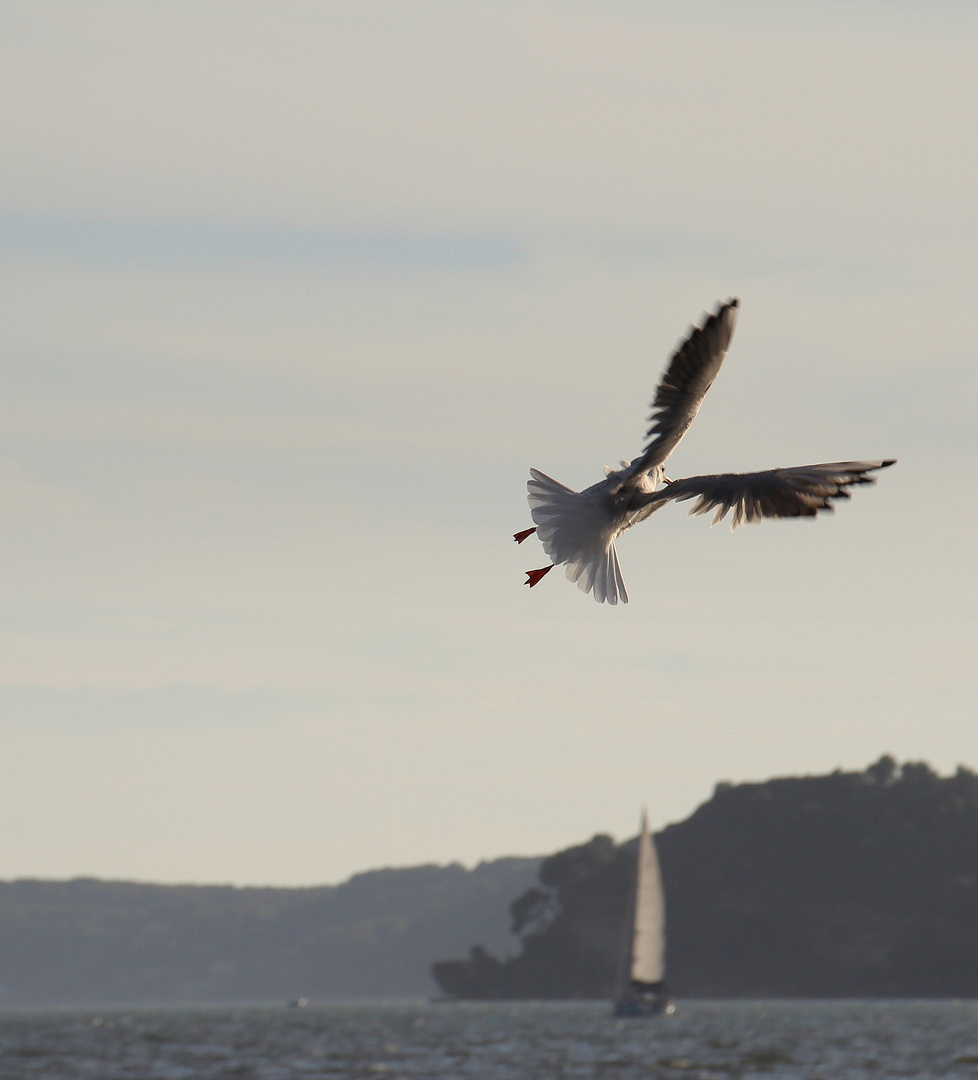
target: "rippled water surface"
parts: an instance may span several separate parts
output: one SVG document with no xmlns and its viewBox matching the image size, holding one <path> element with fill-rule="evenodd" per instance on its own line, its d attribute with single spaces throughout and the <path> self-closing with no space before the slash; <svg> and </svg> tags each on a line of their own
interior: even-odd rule
<svg viewBox="0 0 978 1080">
<path fill-rule="evenodd" d="M 868 1078 L 897 1077 L 978 1079 L 978 1002 L 680 1002 L 675 1015 L 651 1020 L 616 1021 L 602 1004 L 389 1004 L 312 1006 L 301 1010 L 274 1008 L 28 1012 L 0 1014 L 0 1079 L 73 1078 L 152 1080 L 276 1080 L 290 1078 L 549 1080 L 564 1078 L 662 1078 L 668 1080 L 723 1078 Z"/>
</svg>

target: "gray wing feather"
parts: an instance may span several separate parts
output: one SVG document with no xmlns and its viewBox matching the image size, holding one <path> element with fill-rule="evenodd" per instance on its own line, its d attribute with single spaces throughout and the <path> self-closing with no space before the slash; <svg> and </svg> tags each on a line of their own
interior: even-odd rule
<svg viewBox="0 0 978 1080">
<path fill-rule="evenodd" d="M 692 327 L 671 357 L 651 406 L 650 425 L 645 438 L 652 436 L 637 464 L 642 472 L 664 462 L 674 450 L 694 420 L 706 394 L 719 371 L 730 343 L 735 326 L 739 299 L 731 298 L 705 319 L 701 327 Z"/>
<path fill-rule="evenodd" d="M 890 460 L 828 463 L 742 474 L 734 473 L 698 476 L 677 480 L 650 495 L 647 502 L 657 507 L 667 501 L 699 500 L 688 513 L 698 515 L 715 510 L 713 525 L 733 511 L 731 528 L 766 518 L 813 516 L 824 510 L 832 511 L 831 500 L 850 498 L 850 486 L 877 482 L 868 473 L 894 464 L 894 458 Z"/>
</svg>

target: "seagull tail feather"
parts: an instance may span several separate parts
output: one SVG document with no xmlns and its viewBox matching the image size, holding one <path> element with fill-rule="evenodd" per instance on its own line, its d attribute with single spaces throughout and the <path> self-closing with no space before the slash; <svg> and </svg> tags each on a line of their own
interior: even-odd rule
<svg viewBox="0 0 978 1080">
<path fill-rule="evenodd" d="M 531 469 L 531 478 L 527 486 L 531 516 L 537 527 L 537 535 L 554 565 L 566 564 L 566 577 L 587 593 L 591 593 L 596 601 L 614 605 L 628 602 L 608 517 L 599 503 L 588 495 L 576 492 L 535 469 Z"/>
</svg>

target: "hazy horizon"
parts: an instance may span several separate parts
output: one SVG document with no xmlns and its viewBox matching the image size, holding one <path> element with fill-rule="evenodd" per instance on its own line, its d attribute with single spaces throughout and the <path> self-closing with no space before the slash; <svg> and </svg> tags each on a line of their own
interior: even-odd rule
<svg viewBox="0 0 978 1080">
<path fill-rule="evenodd" d="M 0 264 L 3 354 L 0 419 L 0 876 L 252 883 L 336 882 L 366 868 L 552 852 L 597 832 L 632 835 L 644 804 L 655 827 L 683 818 L 722 781 L 861 768 L 885 753 L 948 770 L 978 763 L 975 603 L 975 299 L 978 276 L 976 10 L 953 1 L 912 8 L 892 0 L 720 3 L 391 0 L 215 4 L 14 0 L 0 10 Z M 534 537 L 517 548 L 511 534 L 529 525 L 525 485 L 531 465 L 578 489 L 640 449 L 649 402 L 669 353 L 692 320 L 731 294 L 743 302 L 732 350 L 692 429 L 669 463 L 670 476 L 864 458 L 899 461 L 830 516 L 727 530 L 670 505 L 618 543 L 630 604 L 600 607 L 555 573 L 528 591 L 523 572 L 547 561 Z"/>
</svg>

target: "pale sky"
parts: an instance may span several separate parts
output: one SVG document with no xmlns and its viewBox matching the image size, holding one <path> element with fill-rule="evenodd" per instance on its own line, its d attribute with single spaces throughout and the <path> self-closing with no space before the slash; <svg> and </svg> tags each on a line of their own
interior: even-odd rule
<svg viewBox="0 0 978 1080">
<path fill-rule="evenodd" d="M 545 853 L 603 831 L 629 836 L 645 804 L 656 827 L 685 817 L 720 781 L 863 767 L 882 754 L 978 768 L 976 569 L 978 225 L 978 8 L 963 3 L 622 0 L 220 3 L 2 1 L 0 5 L 0 836 L 0 877 L 93 875 L 147 880 L 287 884 L 333 882 L 370 867 Z M 670 505 L 618 543 L 630 605 L 600 607 L 555 573 L 530 592 L 522 572 L 547 562 L 534 538 L 517 548 L 510 535 L 529 524 L 524 485 L 531 465 L 576 488 L 641 449 L 649 401 L 669 353 L 692 320 L 730 294 L 743 302 L 729 357 L 669 475 L 890 456 L 900 461 L 831 517 L 727 530 Z"/>
</svg>

